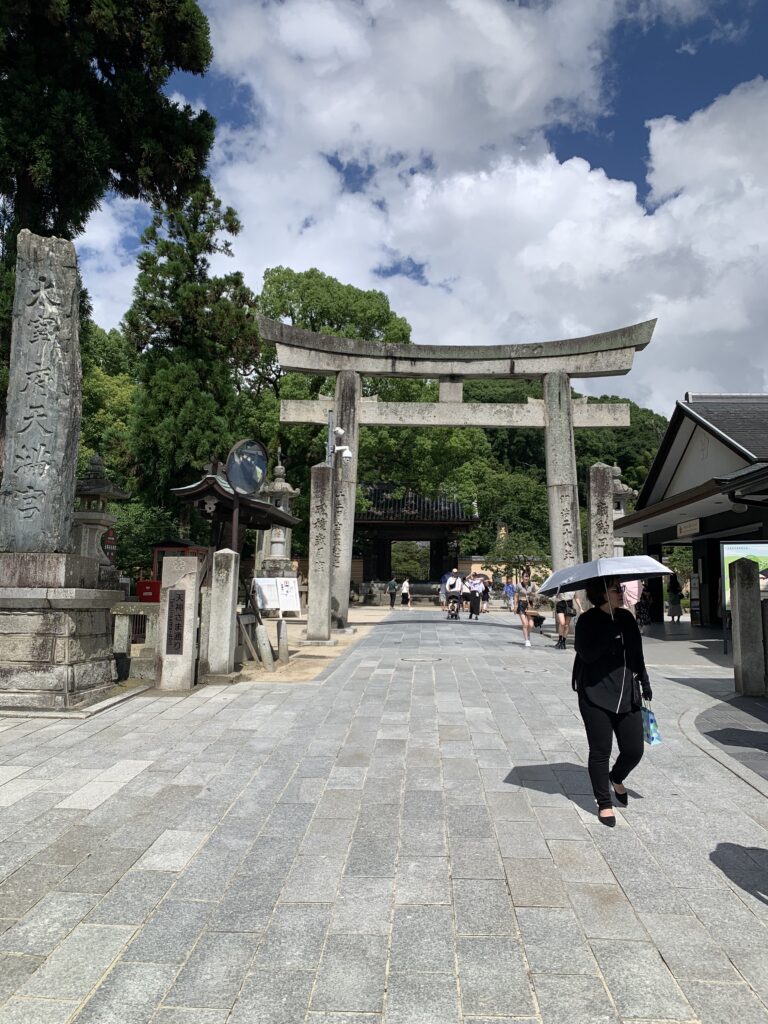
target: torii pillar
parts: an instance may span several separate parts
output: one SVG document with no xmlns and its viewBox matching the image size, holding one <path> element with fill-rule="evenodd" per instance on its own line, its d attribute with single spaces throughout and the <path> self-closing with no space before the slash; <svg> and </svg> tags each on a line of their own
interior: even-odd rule
<svg viewBox="0 0 768 1024">
<path fill-rule="evenodd" d="M 335 394 L 335 426 L 345 431 L 339 442 L 348 447 L 352 458 L 342 458 L 338 453 L 334 459 L 335 477 L 335 490 L 334 495 L 335 511 L 333 557 L 331 583 L 331 614 L 337 629 L 346 627 L 348 619 L 352 553 L 354 530 L 359 440 L 359 412 L 361 401 L 361 376 L 353 370 L 343 370 L 338 373 Z"/>
<path fill-rule="evenodd" d="M 580 563 L 583 559 L 578 496 L 578 488 L 570 378 L 564 371 L 556 371 L 543 375 L 543 391 L 545 415 L 545 451 L 552 571 Z"/>
</svg>

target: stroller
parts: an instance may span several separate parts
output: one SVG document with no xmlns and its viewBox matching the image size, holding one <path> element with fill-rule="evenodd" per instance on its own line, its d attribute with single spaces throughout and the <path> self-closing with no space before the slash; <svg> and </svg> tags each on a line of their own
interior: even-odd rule
<svg viewBox="0 0 768 1024">
<path fill-rule="evenodd" d="M 461 606 L 460 595 L 456 593 L 451 593 L 448 595 L 447 606 L 447 618 L 450 619 L 458 620 L 460 616 L 459 614 Z"/>
</svg>

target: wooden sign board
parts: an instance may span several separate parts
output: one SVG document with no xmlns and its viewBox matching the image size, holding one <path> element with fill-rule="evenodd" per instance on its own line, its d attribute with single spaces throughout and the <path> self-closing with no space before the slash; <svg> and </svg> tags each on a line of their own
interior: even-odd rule
<svg viewBox="0 0 768 1024">
<path fill-rule="evenodd" d="M 294 577 L 276 577 L 274 578 L 255 578 L 252 582 L 252 591 L 256 597 L 257 605 L 260 610 L 279 610 L 281 614 L 288 612 L 300 613 L 301 609 L 298 584 L 298 580 Z"/>
</svg>

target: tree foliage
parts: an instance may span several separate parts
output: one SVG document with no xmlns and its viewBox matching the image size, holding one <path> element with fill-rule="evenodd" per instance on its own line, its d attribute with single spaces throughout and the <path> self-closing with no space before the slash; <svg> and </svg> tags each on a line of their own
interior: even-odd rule
<svg viewBox="0 0 768 1024">
<path fill-rule="evenodd" d="M 166 96 L 164 88 L 174 71 L 204 74 L 212 58 L 207 20 L 195 0 L 5 0 L 0 5 L 0 441 L 4 430 L 17 234 L 24 227 L 40 234 L 74 238 L 107 192 L 152 202 L 176 200 L 200 181 L 214 137 L 215 121 L 207 111 L 196 112 Z"/>
<path fill-rule="evenodd" d="M 144 248 L 138 258 L 139 270 L 132 304 L 122 324 L 127 344 L 139 353 L 137 364 L 138 385 L 131 424 L 132 444 L 143 493 L 162 503 L 170 488 L 189 482 L 212 457 L 223 456 L 234 441 L 238 412 L 237 378 L 244 364 L 251 365 L 258 350 L 258 330 L 250 310 L 257 301 L 238 271 L 220 277 L 210 274 L 210 258 L 216 254 L 231 255 L 230 240 L 241 228 L 233 209 L 224 208 L 207 180 L 180 203 L 157 209 L 143 237 Z"/>
<path fill-rule="evenodd" d="M 199 179 L 213 141 L 214 121 L 209 113 L 178 105 L 162 90 L 175 70 L 204 74 L 212 57 L 207 20 L 195 0 L 6 0 L 0 7 L 0 187 L 11 244 L 20 228 L 70 238 L 80 232 L 106 192 L 153 201 L 167 200 Z"/>
</svg>

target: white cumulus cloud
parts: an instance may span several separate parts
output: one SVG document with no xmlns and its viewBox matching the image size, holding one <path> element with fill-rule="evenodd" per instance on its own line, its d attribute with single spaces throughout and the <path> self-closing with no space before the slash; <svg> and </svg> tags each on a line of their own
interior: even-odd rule
<svg viewBox="0 0 768 1024">
<path fill-rule="evenodd" d="M 546 130 L 556 124 L 586 127 L 605 110 L 604 75 L 618 18 L 663 18 L 693 22 L 720 6 L 715 0 L 621 2 L 617 0 L 550 0 L 519 5 L 500 0 L 296 0 L 255 4 L 241 0 L 208 0 L 218 72 L 251 91 L 251 118 L 245 126 L 220 125 L 211 169 L 217 190 L 240 214 L 245 229 L 235 243 L 237 263 L 257 291 L 265 268 L 280 264 L 299 270 L 314 266 L 347 282 L 386 290 L 395 309 L 413 324 L 415 342 L 470 344 L 539 341 L 600 331 L 659 316 L 656 337 L 626 377 L 577 384 L 593 392 L 617 392 L 666 412 L 686 390 L 764 390 L 768 368 L 763 337 L 768 311 L 764 284 L 768 231 L 764 214 L 768 184 L 768 84 L 760 79 L 742 85 L 684 121 L 667 116 L 636 127 L 647 136 L 650 203 L 639 201 L 634 184 L 613 179 L 581 158 L 559 161 L 546 142 Z M 89 226 L 84 273 L 105 327 L 117 321 L 130 300 L 131 255 L 122 238 L 135 214 L 109 202 Z M 347 183 L 329 160 L 347 168 Z"/>
</svg>

